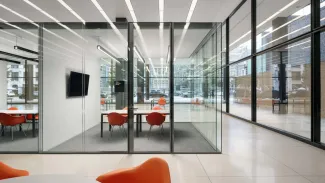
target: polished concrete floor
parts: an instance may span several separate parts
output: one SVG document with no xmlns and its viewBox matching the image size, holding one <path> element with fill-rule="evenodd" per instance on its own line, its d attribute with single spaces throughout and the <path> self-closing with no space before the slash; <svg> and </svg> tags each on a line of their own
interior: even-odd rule
<svg viewBox="0 0 325 183">
<path fill-rule="evenodd" d="M 277 108 L 273 114 L 272 107 L 261 106 L 257 108 L 257 122 L 271 127 L 279 129 L 310 139 L 311 131 L 311 118 L 309 114 L 304 111 L 310 111 L 307 105 L 306 110 L 304 110 L 304 104 L 297 104 L 295 105 L 289 104 L 288 110 L 288 114 L 281 114 L 277 113 Z M 250 104 L 240 104 L 232 102 L 229 107 L 230 113 L 243 118 L 250 120 L 251 118 L 251 108 Z M 325 118 L 321 118 L 321 142 L 325 143 Z"/>
<path fill-rule="evenodd" d="M 17 168 L 21 168 L 28 169 L 32 175 L 43 174 L 57 174 L 85 176 L 91 179 L 95 179 L 100 174 L 119 168 L 135 166 L 143 162 L 148 158 L 157 156 L 165 159 L 169 163 L 172 180 L 173 183 L 312 183 L 325 183 L 325 151 L 254 125 L 239 120 L 225 115 L 223 117 L 223 154 L 160 154 L 153 155 L 147 154 L 125 155 L 127 154 L 87 155 L 61 155 L 57 154 L 39 155 L 5 155 L 7 154 L 0 155 L 0 160 Z"/>
</svg>

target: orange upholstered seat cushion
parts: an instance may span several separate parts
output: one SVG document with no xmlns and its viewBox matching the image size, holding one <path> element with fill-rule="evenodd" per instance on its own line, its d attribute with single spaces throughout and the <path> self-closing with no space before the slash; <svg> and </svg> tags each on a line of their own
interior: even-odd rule
<svg viewBox="0 0 325 183">
<path fill-rule="evenodd" d="M 97 178 L 96 180 L 102 183 L 171 183 L 170 176 L 169 168 L 167 163 L 165 160 L 158 158 L 151 158 L 142 164 L 136 167 L 116 170 L 102 175 Z"/>
<path fill-rule="evenodd" d="M 28 176 L 29 174 L 29 172 L 25 170 L 21 170 L 15 169 L 7 165 L 2 162 L 0 162 L 0 180 L 11 178 L 24 176 Z"/>
</svg>

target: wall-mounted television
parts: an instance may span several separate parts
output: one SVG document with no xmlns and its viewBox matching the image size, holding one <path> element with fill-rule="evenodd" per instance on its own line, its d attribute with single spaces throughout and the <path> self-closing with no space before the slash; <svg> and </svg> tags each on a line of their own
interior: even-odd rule
<svg viewBox="0 0 325 183">
<path fill-rule="evenodd" d="M 71 71 L 68 86 L 68 97 L 86 96 L 88 95 L 89 79 L 90 76 L 86 74 L 75 72 Z"/>
</svg>

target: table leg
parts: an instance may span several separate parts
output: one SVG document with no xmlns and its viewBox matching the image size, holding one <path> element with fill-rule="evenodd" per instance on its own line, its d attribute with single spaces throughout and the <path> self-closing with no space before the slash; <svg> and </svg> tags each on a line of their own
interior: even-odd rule
<svg viewBox="0 0 325 183">
<path fill-rule="evenodd" d="M 35 116 L 37 115 L 33 114 L 32 115 L 32 131 L 33 137 L 36 137 L 35 128 Z"/>
<path fill-rule="evenodd" d="M 2 131 L 1 135 L 4 136 L 4 128 L 5 128 L 2 124 L 1 126 L 1 133 Z"/>
<path fill-rule="evenodd" d="M 103 114 L 101 114 L 101 137 L 103 137 Z"/>
<path fill-rule="evenodd" d="M 139 116 L 137 113 L 136 118 L 136 137 L 139 137 Z"/>
<path fill-rule="evenodd" d="M 140 113 L 139 118 L 140 121 L 139 122 L 139 131 L 142 132 L 142 115 Z"/>
<path fill-rule="evenodd" d="M 22 124 L 19 124 L 19 131 L 22 131 Z"/>
</svg>

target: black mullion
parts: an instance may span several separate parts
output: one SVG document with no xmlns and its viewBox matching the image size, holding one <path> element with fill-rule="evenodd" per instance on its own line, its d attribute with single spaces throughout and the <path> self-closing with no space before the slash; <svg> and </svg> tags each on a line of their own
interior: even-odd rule
<svg viewBox="0 0 325 183">
<path fill-rule="evenodd" d="M 225 79 L 225 83 L 224 87 L 225 85 L 226 107 L 226 112 L 230 113 L 229 112 L 229 98 L 230 94 L 229 89 L 230 85 L 229 87 L 229 67 L 226 67 L 225 72 L 225 76 L 224 74 Z M 230 50 L 228 49 L 230 48 L 229 45 L 229 18 L 227 18 L 226 21 L 226 65 L 229 65 L 229 57 L 230 59 L 229 54 Z"/>
<path fill-rule="evenodd" d="M 133 87 L 134 83 L 133 78 L 133 67 L 134 51 L 133 46 L 134 48 L 134 27 L 133 23 L 128 23 L 128 70 L 128 88 L 127 86 L 128 92 L 128 118 L 128 153 L 133 153 L 134 151 L 134 123 L 133 94 Z"/>
<path fill-rule="evenodd" d="M 256 122 L 256 56 L 252 56 L 251 61 L 251 103 L 251 120 L 255 122 Z M 256 0 L 251 0 L 251 55 L 254 55 L 256 52 Z"/>
<path fill-rule="evenodd" d="M 169 78 L 170 79 L 169 84 L 170 90 L 169 88 L 170 98 L 170 129 L 171 127 L 170 136 L 170 152 L 173 153 L 174 153 L 174 23 L 170 23 L 170 58 L 169 65 L 170 69 Z"/>
<path fill-rule="evenodd" d="M 320 101 L 321 95 L 321 81 L 320 77 L 321 77 L 320 50 L 320 32 L 316 32 L 311 35 L 311 91 L 311 141 L 314 142 L 319 143 L 321 140 L 321 99 Z M 311 3 L 311 25 L 312 31 L 320 26 L 320 0 L 312 0 Z"/>
</svg>

